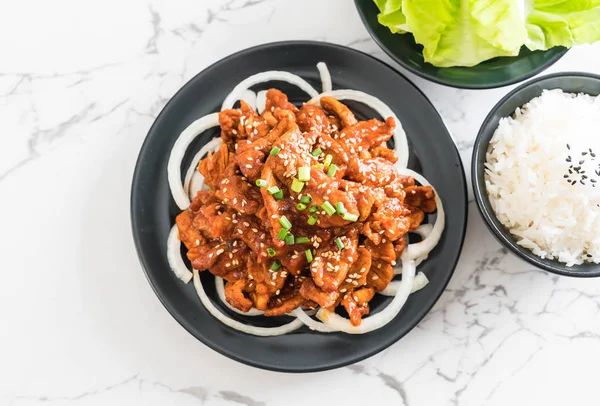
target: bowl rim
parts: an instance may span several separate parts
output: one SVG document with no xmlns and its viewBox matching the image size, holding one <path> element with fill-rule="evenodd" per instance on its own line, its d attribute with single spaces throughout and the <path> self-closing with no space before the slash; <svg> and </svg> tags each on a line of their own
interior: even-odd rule
<svg viewBox="0 0 600 406">
<path fill-rule="evenodd" d="M 485 162 L 485 154 L 482 149 L 482 145 L 488 145 L 494 133 L 484 131 L 489 125 L 500 108 L 509 102 L 516 95 L 525 90 L 551 79 L 560 78 L 591 78 L 600 82 L 600 75 L 586 72 L 566 71 L 540 76 L 521 85 L 512 90 L 496 103 L 482 122 L 474 143 L 471 164 L 471 178 L 474 197 L 479 211 L 487 227 L 502 246 L 508 249 L 517 256 L 531 264 L 546 271 L 563 276 L 587 278 L 600 276 L 600 263 L 594 270 L 580 270 L 577 266 L 569 267 L 553 259 L 549 264 L 525 248 L 520 249 L 510 234 L 499 221 L 491 209 L 485 186 L 483 167 L 480 172 L 479 161 Z"/>
<path fill-rule="evenodd" d="M 539 74 L 552 66 L 566 54 L 570 48 L 560 47 L 554 47 L 550 49 L 562 48 L 561 52 L 559 52 L 543 64 L 524 75 L 518 76 L 512 79 L 483 85 L 479 85 L 457 84 L 439 79 L 435 76 L 419 70 L 411 66 L 404 61 L 388 49 L 367 22 L 365 14 L 359 6 L 359 0 L 354 0 L 354 3 L 361 20 L 364 26 L 375 43 L 391 58 L 409 72 L 437 84 L 453 88 L 473 90 L 482 90 L 500 88 L 516 84 L 529 79 Z"/>
</svg>

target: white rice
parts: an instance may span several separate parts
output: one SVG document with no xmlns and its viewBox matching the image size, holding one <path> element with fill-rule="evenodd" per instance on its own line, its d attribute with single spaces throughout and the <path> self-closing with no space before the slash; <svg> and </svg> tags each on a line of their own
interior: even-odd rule
<svg viewBox="0 0 600 406">
<path fill-rule="evenodd" d="M 491 141 L 486 157 L 486 185 L 491 204 L 499 220 L 517 239 L 518 244 L 531 250 L 535 254 L 543 258 L 555 259 L 570 266 L 587 262 L 600 263 L 600 98 L 582 94 L 577 95 L 564 93 L 560 90 L 547 91 L 516 111 L 513 117 L 503 118 Z"/>
</svg>

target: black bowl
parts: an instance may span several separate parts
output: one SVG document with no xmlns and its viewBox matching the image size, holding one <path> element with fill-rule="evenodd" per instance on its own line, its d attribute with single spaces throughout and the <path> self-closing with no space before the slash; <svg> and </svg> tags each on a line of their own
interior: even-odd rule
<svg viewBox="0 0 600 406">
<path fill-rule="evenodd" d="M 181 325 L 206 345 L 235 360 L 258 367 L 277 371 L 304 372 L 330 369 L 359 361 L 388 347 L 409 332 L 428 312 L 442 293 L 452 274 L 458 260 L 465 234 L 467 201 L 465 180 L 460 158 L 452 140 L 438 113 L 424 95 L 408 80 L 383 63 L 367 55 L 345 47 L 315 42 L 281 42 L 247 49 L 217 62 L 190 80 L 168 103 L 155 121 L 141 149 L 134 174 L 131 198 L 132 231 L 140 260 L 153 289 L 166 308 Z M 424 174 L 436 188 L 444 204 L 447 217 L 445 230 L 437 247 L 419 267 L 431 280 L 427 287 L 411 296 L 398 316 L 383 328 L 364 335 L 330 334 L 317 333 L 305 328 L 284 336 L 270 337 L 257 337 L 234 330 L 215 319 L 201 304 L 191 284 L 186 285 L 175 277 L 169 268 L 166 256 L 166 240 L 175 217 L 180 211 L 172 200 L 167 180 L 167 164 L 170 152 L 181 131 L 198 118 L 218 110 L 226 96 L 240 81 L 253 74 L 269 70 L 282 70 L 294 73 L 309 81 L 315 88 L 320 88 L 320 80 L 316 67 L 319 60 L 328 63 L 335 89 L 350 88 L 364 91 L 378 97 L 396 112 L 408 136 L 411 146 L 410 167 Z M 210 273 L 202 272 L 201 277 L 208 295 L 221 311 L 241 321 L 262 326 L 273 326 L 282 322 L 280 318 L 238 316 L 215 299 L 214 279 Z M 308 99 L 307 95 L 292 85 L 280 81 L 253 87 L 257 91 L 270 87 L 278 87 L 289 95 L 291 101 L 299 103 Z M 220 135 L 216 128 L 203 134 L 190 147 L 182 166 L 186 169 L 194 154 L 212 138 Z M 349 104 L 361 119 L 377 116 L 363 106 Z M 378 296 L 371 307 L 374 314 L 391 299 Z"/>
<path fill-rule="evenodd" d="M 486 190 L 484 175 L 484 165 L 489 142 L 498 126 L 500 118 L 512 115 L 518 107 L 522 106 L 534 98 L 540 96 L 543 90 L 561 89 L 565 92 L 574 93 L 584 93 L 596 96 L 600 94 L 600 76 L 588 73 L 572 72 L 565 72 L 545 76 L 532 80 L 513 90 L 495 105 L 484 121 L 480 129 L 475 142 L 472 160 L 472 184 L 477 205 L 488 227 L 499 241 L 513 253 L 532 264 L 549 272 L 567 276 L 584 277 L 595 277 L 600 276 L 600 265 L 592 264 L 575 265 L 570 267 L 558 261 L 540 258 L 527 249 L 516 244 L 516 240 L 500 222 L 496 217 L 490 203 Z"/>
<path fill-rule="evenodd" d="M 417 75 L 434 82 L 453 87 L 471 89 L 484 89 L 500 87 L 517 83 L 532 77 L 548 68 L 563 56 L 569 49 L 562 47 L 555 47 L 545 51 L 531 51 L 523 46 L 518 56 L 510 57 L 500 57 L 484 62 L 472 67 L 455 67 L 439 68 L 425 62 L 422 52 L 423 46 L 416 44 L 412 34 L 393 34 L 389 29 L 378 22 L 379 10 L 373 0 L 355 0 L 356 7 L 365 26 L 376 43 L 393 59 L 408 70 Z"/>
</svg>

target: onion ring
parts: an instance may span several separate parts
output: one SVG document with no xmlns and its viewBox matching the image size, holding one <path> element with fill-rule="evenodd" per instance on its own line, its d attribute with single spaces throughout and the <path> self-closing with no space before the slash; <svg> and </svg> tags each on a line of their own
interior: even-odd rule
<svg viewBox="0 0 600 406">
<path fill-rule="evenodd" d="M 445 225 L 445 214 L 442 202 L 434 188 L 435 196 L 435 200 L 437 208 L 437 219 L 430 234 L 420 242 L 412 244 L 408 244 L 404 251 L 407 253 L 407 259 L 411 260 L 415 260 L 421 257 L 426 257 L 435 248 L 439 241 L 443 232 Z M 417 181 L 423 185 L 431 186 L 431 184 L 421 175 L 407 168 L 397 168 L 401 175 L 414 177 Z"/>
<path fill-rule="evenodd" d="M 167 172 L 168 180 L 172 196 L 178 206 L 182 210 L 186 210 L 190 204 L 190 200 L 183 186 L 181 178 L 181 164 L 187 150 L 192 141 L 199 135 L 209 129 L 219 125 L 218 113 L 212 113 L 201 118 L 190 124 L 181 134 L 176 141 L 171 151 L 167 167 Z"/>
<path fill-rule="evenodd" d="M 313 320 L 305 311 L 300 308 L 295 308 L 291 314 L 297 317 L 298 321 L 299 320 L 310 329 L 314 331 L 322 332 L 326 333 L 338 331 L 332 328 L 319 321 Z"/>
<path fill-rule="evenodd" d="M 285 334 L 296 330 L 304 325 L 300 320 L 296 319 L 289 323 L 276 327 L 257 327 L 244 324 L 225 315 L 215 307 L 205 292 L 200 279 L 198 270 L 193 269 L 193 283 L 201 302 L 209 313 L 224 324 L 236 330 L 249 334 L 259 336 L 276 336 Z"/>
<path fill-rule="evenodd" d="M 310 84 L 299 76 L 285 71 L 269 71 L 258 73 L 247 78 L 234 87 L 234 88 L 224 100 L 221 110 L 232 109 L 236 101 L 238 101 L 246 90 L 255 85 L 260 83 L 272 81 L 284 81 L 295 85 L 304 91 L 311 97 L 315 97 L 319 94 Z"/>
<path fill-rule="evenodd" d="M 263 315 L 264 312 L 254 308 L 252 308 L 247 312 L 243 312 L 229 304 L 230 303 L 226 300 L 225 291 L 224 281 L 222 278 L 215 276 L 215 285 L 218 296 L 222 303 L 232 311 L 238 314 L 245 316 L 256 316 Z"/>
<path fill-rule="evenodd" d="M 187 267 L 184 262 L 181 255 L 181 242 L 178 237 L 178 228 L 175 223 L 170 232 L 167 241 L 167 259 L 171 269 L 176 276 L 186 284 L 192 279 L 192 274 Z"/>
<path fill-rule="evenodd" d="M 319 72 L 321 79 L 322 87 L 322 91 L 323 93 L 332 91 L 333 89 L 332 81 L 330 73 L 326 63 L 322 62 L 320 62 L 316 65 Z"/>
<path fill-rule="evenodd" d="M 395 148 L 398 154 L 398 158 L 397 165 L 404 168 L 408 165 L 409 152 L 407 138 L 400 121 L 391 109 L 379 99 L 366 93 L 356 90 L 342 89 L 322 93 L 311 99 L 308 103 L 320 106 L 320 98 L 326 96 L 330 96 L 340 100 L 351 100 L 365 104 L 375 110 L 378 114 L 384 118 L 392 117 L 396 124 L 393 134 Z"/>
<path fill-rule="evenodd" d="M 392 302 L 381 311 L 362 320 L 361 324 L 357 326 L 352 325 L 349 320 L 323 308 L 318 311 L 316 317 L 321 320 L 324 324 L 334 329 L 337 329 L 349 334 L 363 334 L 381 328 L 395 318 L 401 310 L 409 296 L 412 289 L 415 272 L 416 267 L 414 261 L 406 259 L 404 253 L 402 257 L 403 275 L 403 280 Z"/>
<path fill-rule="evenodd" d="M 429 282 L 428 278 L 426 276 L 423 272 L 418 272 L 414 279 L 413 286 L 410 293 L 413 293 L 425 287 Z M 399 288 L 401 287 L 402 281 L 392 281 L 387 285 L 385 289 L 377 293 L 386 296 L 395 296 Z"/>
</svg>

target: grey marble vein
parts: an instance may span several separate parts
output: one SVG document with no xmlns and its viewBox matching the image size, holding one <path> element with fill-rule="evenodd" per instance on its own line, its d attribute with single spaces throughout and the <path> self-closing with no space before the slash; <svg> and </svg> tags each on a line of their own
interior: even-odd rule
<svg viewBox="0 0 600 406">
<path fill-rule="evenodd" d="M 226 400 L 248 406 L 264 406 L 267 404 L 264 402 L 258 401 L 248 396 L 239 394 L 239 393 L 232 391 L 220 391 L 219 393 L 220 397 Z"/>
</svg>

